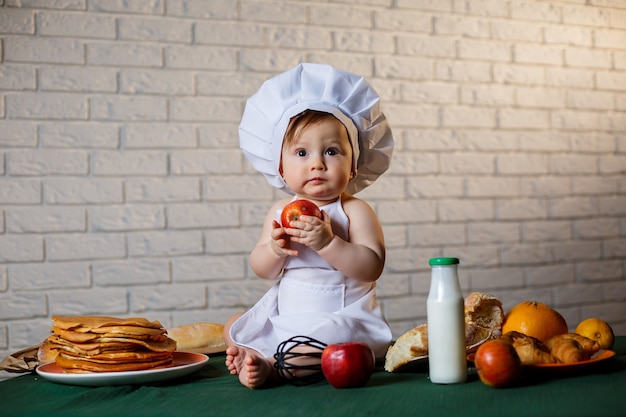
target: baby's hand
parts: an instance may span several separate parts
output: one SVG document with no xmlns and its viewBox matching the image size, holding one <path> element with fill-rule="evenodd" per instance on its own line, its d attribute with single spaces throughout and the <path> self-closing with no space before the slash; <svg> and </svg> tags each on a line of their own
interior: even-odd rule
<svg viewBox="0 0 626 417">
<path fill-rule="evenodd" d="M 300 216 L 298 220 L 291 222 L 292 228 L 283 228 L 285 233 L 290 236 L 290 241 L 302 244 L 317 252 L 330 243 L 334 236 L 332 229 L 330 217 L 326 212 L 322 211 L 323 219 L 320 219 L 314 216 Z"/>
<path fill-rule="evenodd" d="M 289 243 L 289 238 L 286 232 L 286 229 L 281 226 L 277 221 L 273 221 L 273 229 L 271 233 L 271 239 L 270 244 L 273 251 L 276 255 L 282 258 L 289 256 L 298 256 L 298 251 L 290 248 Z"/>
</svg>

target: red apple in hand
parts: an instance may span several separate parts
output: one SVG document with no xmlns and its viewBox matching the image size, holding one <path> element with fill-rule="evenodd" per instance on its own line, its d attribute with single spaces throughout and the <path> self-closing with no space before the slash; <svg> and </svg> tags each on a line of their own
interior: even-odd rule
<svg viewBox="0 0 626 417">
<path fill-rule="evenodd" d="M 520 359 L 513 346 L 509 343 L 499 340 L 490 340 L 481 345 L 476 352 L 474 362 L 480 380 L 485 384 L 491 387 L 496 388 L 505 387 L 513 385 L 519 380 L 522 372 L 522 364 Z"/>
<path fill-rule="evenodd" d="M 298 221 L 301 215 L 314 216 L 323 219 L 322 213 L 318 206 L 312 202 L 304 199 L 300 199 L 291 202 L 284 207 L 281 216 L 281 222 L 283 227 L 293 227 L 291 224 L 292 221 Z"/>
<path fill-rule="evenodd" d="M 373 372 L 375 364 L 375 356 L 373 351 L 368 344 L 361 342 L 345 342 L 347 343 L 332 344 L 328 345 L 322 353 L 321 362 L 322 371 L 325 377 L 332 386 L 336 388 L 351 388 L 364 386 L 370 378 Z"/>
</svg>

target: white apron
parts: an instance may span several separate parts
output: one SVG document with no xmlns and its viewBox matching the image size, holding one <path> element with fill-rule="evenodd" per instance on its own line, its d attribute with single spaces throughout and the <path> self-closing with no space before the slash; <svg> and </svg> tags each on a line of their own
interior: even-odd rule
<svg viewBox="0 0 626 417">
<path fill-rule="evenodd" d="M 249 310 L 234 322 L 230 330 L 230 337 L 237 344 L 256 350 L 265 357 L 272 357 L 280 343 L 294 336 L 309 336 L 327 344 L 331 344 L 352 341 L 361 341 L 370 344 L 378 359 L 384 357 L 392 337 L 392 333 L 383 315 L 376 298 L 376 282 L 360 282 L 346 277 L 329 264 L 314 251 L 302 245 L 293 244 L 299 251 L 299 257 L 289 257 L 285 264 L 282 278 Z M 330 215 L 334 234 L 348 241 L 348 229 L 349 221 L 339 200 L 321 208 Z M 277 214 L 277 220 L 280 215 L 280 210 Z"/>
</svg>

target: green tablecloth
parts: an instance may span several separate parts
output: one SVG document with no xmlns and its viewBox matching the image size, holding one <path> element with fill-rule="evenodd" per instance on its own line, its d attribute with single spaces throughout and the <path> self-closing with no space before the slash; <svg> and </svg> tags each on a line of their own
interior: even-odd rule
<svg viewBox="0 0 626 417">
<path fill-rule="evenodd" d="M 325 382 L 303 387 L 286 385 L 269 389 L 250 390 L 240 385 L 237 378 L 226 373 L 223 356 L 213 356 L 205 367 L 192 375 L 177 380 L 142 386 L 84 387 L 63 385 L 50 382 L 35 374 L 28 374 L 0 382 L 0 416 L 81 416 L 235 416 L 239 417 L 250 416 L 395 416 L 556 416 L 626 416 L 626 336 L 620 336 L 613 348 L 617 355 L 600 363 L 584 372 L 571 375 L 528 375 L 521 386 L 504 389 L 492 389 L 481 383 L 472 371 L 466 384 L 438 386 L 429 382 L 426 368 L 420 366 L 408 373 L 388 373 L 378 368 L 364 388 L 336 390 Z"/>
</svg>

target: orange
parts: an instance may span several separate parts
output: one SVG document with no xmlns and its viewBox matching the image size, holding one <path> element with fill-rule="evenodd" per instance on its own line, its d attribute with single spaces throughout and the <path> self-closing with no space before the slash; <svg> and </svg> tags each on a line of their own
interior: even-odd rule
<svg viewBox="0 0 626 417">
<path fill-rule="evenodd" d="M 597 318 L 587 318 L 578 324 L 574 332 L 595 341 L 600 345 L 600 349 L 610 349 L 613 345 L 615 338 L 613 330 L 607 322 Z"/>
<path fill-rule="evenodd" d="M 556 335 L 568 333 L 568 327 L 566 321 L 559 312 L 547 305 L 536 301 L 524 301 L 513 307 L 506 315 L 503 325 L 502 332 L 516 331 L 536 338 L 545 343 L 552 337 Z"/>
</svg>

